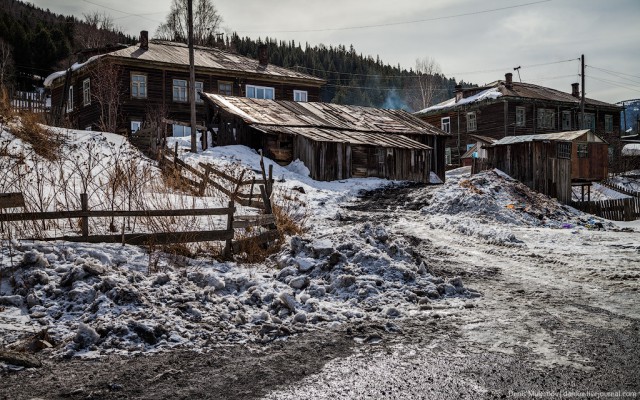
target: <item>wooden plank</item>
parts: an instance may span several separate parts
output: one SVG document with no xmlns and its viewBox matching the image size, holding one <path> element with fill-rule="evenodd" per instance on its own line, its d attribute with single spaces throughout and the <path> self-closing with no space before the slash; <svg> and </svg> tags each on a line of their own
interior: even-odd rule
<svg viewBox="0 0 640 400">
<path fill-rule="evenodd" d="M 239 229 L 258 226 L 263 226 L 275 223 L 275 217 L 272 215 L 259 215 L 255 216 L 236 216 L 233 225 L 233 229 Z"/>
<path fill-rule="evenodd" d="M 152 244 L 156 245 L 180 243 L 187 243 L 209 241 L 221 241 L 233 239 L 233 231 L 225 230 L 215 230 L 213 231 L 197 231 L 175 232 L 149 233 L 141 233 L 110 235 L 94 235 L 86 237 L 78 236 L 65 236 L 53 238 L 39 239 L 37 240 L 50 241 L 86 242 L 89 243 L 123 243 L 134 245 L 147 245 Z"/>
<path fill-rule="evenodd" d="M 0 209 L 11 208 L 21 207 L 25 207 L 25 204 L 23 195 L 20 191 L 16 193 L 0 193 Z"/>
<path fill-rule="evenodd" d="M 227 215 L 229 210 L 226 208 L 216 208 L 212 209 L 189 209 L 167 210 L 143 210 L 121 211 L 70 211 L 38 212 L 14 213 L 0 215 L 0 221 L 20 221 L 43 220 L 94 217 L 134 217 L 138 216 L 145 217 L 166 217 L 189 216 L 204 216 Z"/>
</svg>

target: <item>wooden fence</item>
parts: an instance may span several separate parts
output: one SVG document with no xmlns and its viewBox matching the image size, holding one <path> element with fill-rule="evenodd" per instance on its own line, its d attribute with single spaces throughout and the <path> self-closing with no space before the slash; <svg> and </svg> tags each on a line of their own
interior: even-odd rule
<svg viewBox="0 0 640 400">
<path fill-rule="evenodd" d="M 633 191 L 621 185 L 608 181 L 601 181 L 603 182 L 598 182 L 602 185 L 611 189 L 627 195 L 633 197 L 640 197 L 640 192 L 636 191 Z"/>
<path fill-rule="evenodd" d="M 28 111 L 38 113 L 44 113 L 49 111 L 47 104 L 47 99 L 45 93 L 33 92 L 15 91 L 10 94 L 11 104 L 14 111 Z"/>
<path fill-rule="evenodd" d="M 600 201 L 578 202 L 572 202 L 571 206 L 581 211 L 601 217 L 606 219 L 618 221 L 632 221 L 640 218 L 640 198 L 630 198 L 610 200 Z"/>
</svg>

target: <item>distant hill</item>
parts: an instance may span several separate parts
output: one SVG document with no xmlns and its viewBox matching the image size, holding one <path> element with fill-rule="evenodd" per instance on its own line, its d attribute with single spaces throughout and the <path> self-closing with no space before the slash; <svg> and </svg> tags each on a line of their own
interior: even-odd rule
<svg viewBox="0 0 640 400">
<path fill-rule="evenodd" d="M 134 43 L 135 39 L 118 32 L 107 32 L 89 24 L 83 22 L 72 16 L 65 16 L 54 13 L 17 0 L 0 0 L 0 39 L 10 46 L 13 58 L 13 78 L 11 83 L 15 83 L 20 89 L 28 89 L 40 77 L 44 77 L 56 69 L 66 67 L 73 53 L 86 47 L 86 37 L 102 37 L 104 42 Z"/>
</svg>

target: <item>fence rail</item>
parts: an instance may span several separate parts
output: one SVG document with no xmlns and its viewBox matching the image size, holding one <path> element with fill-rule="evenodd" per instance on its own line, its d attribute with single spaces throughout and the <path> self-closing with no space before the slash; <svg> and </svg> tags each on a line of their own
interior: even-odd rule
<svg viewBox="0 0 640 400">
<path fill-rule="evenodd" d="M 27 111 L 39 113 L 48 112 L 50 107 L 47 106 L 47 98 L 44 93 L 19 91 L 15 91 L 10 94 L 12 108 L 16 111 Z"/>
<path fill-rule="evenodd" d="M 600 201 L 578 202 L 572 202 L 571 206 L 581 211 L 601 217 L 606 219 L 618 221 L 632 221 L 640 218 L 640 198 L 626 198 L 624 199 L 620 199 Z"/>
<path fill-rule="evenodd" d="M 598 183 L 602 184 L 601 185 L 629 196 L 636 197 L 640 197 L 640 192 L 631 190 L 621 185 L 619 185 L 609 181 L 603 181 Z"/>
</svg>

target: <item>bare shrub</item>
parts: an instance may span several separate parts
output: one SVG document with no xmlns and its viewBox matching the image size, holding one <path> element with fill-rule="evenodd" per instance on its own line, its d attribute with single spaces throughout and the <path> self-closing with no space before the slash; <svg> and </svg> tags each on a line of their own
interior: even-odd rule
<svg viewBox="0 0 640 400">
<path fill-rule="evenodd" d="M 61 138 L 50 129 L 43 126 L 44 120 L 42 114 L 27 112 L 21 113 L 21 126 L 11 131 L 18 138 L 31 145 L 35 153 L 48 160 L 56 160 L 60 155 L 60 150 L 62 143 Z"/>
</svg>

